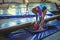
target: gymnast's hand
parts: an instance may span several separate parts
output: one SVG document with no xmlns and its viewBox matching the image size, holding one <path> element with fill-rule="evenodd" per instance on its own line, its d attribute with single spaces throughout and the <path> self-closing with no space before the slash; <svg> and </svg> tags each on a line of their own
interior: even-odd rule
<svg viewBox="0 0 60 40">
<path fill-rule="evenodd" d="M 43 28 L 40 24 L 39 29 L 39 30 L 43 30 Z"/>
<path fill-rule="evenodd" d="M 34 23 L 37 24 L 37 21 Z"/>
</svg>

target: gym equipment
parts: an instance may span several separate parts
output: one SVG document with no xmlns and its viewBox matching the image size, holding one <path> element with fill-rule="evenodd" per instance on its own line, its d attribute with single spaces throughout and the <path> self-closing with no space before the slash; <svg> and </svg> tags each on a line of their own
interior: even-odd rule
<svg viewBox="0 0 60 40">
<path fill-rule="evenodd" d="M 1 34 L 5 34 L 6 31 L 6 35 L 7 34 L 16 30 L 23 29 L 28 27 L 34 24 L 34 21 L 33 23 L 31 22 L 23 24 L 22 24 L 10 27 L 4 28 L 0 28 L 0 32 Z M 45 23 L 47 23 L 49 21 L 60 18 L 60 15 L 54 15 L 56 16 L 52 16 L 49 18 L 45 19 Z"/>
<path fill-rule="evenodd" d="M 53 26 L 51 24 L 50 27 L 52 26 L 53 28 L 50 28 L 46 30 L 40 31 L 39 29 L 38 31 L 31 32 L 35 34 L 32 34 L 30 32 L 28 32 L 28 30 L 23 30 L 23 29 L 17 30 L 18 31 L 12 32 L 9 34 L 9 37 L 11 40 L 42 40 L 44 38 L 54 33 L 59 30 L 54 25 Z M 47 24 L 48 25 L 48 24 Z M 54 26 L 54 27 L 53 26 Z"/>
<path fill-rule="evenodd" d="M 22 29 L 19 30 L 15 31 L 16 32 L 11 32 L 8 37 L 12 40 L 32 40 L 30 39 L 34 36 L 32 35 L 28 32 Z"/>
</svg>

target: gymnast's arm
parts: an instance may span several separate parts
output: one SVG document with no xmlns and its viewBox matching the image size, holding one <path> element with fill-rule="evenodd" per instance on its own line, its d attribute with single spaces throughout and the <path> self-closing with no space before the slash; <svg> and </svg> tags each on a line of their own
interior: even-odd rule
<svg viewBox="0 0 60 40">
<path fill-rule="evenodd" d="M 42 12 L 42 16 L 41 23 L 39 25 L 39 29 L 42 29 L 44 24 L 44 18 L 46 14 L 47 10 L 44 10 L 43 14 Z"/>
</svg>

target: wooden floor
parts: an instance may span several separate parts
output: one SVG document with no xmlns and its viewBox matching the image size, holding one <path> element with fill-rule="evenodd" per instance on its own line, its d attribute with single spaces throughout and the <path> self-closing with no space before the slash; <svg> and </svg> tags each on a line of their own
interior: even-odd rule
<svg viewBox="0 0 60 40">
<path fill-rule="evenodd" d="M 42 40 L 60 40 L 60 31 L 56 33 L 45 38 Z"/>
</svg>

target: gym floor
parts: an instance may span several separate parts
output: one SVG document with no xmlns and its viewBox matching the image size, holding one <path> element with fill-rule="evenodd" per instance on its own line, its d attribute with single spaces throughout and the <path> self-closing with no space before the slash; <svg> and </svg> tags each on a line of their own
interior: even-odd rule
<svg viewBox="0 0 60 40">
<path fill-rule="evenodd" d="M 56 33 L 45 38 L 42 40 L 60 40 L 60 31 Z"/>
<path fill-rule="evenodd" d="M 60 40 L 60 31 L 55 33 L 54 34 L 47 37 L 42 40 Z M 0 36 L 0 40 L 9 40 L 9 38 L 1 37 Z"/>
</svg>

